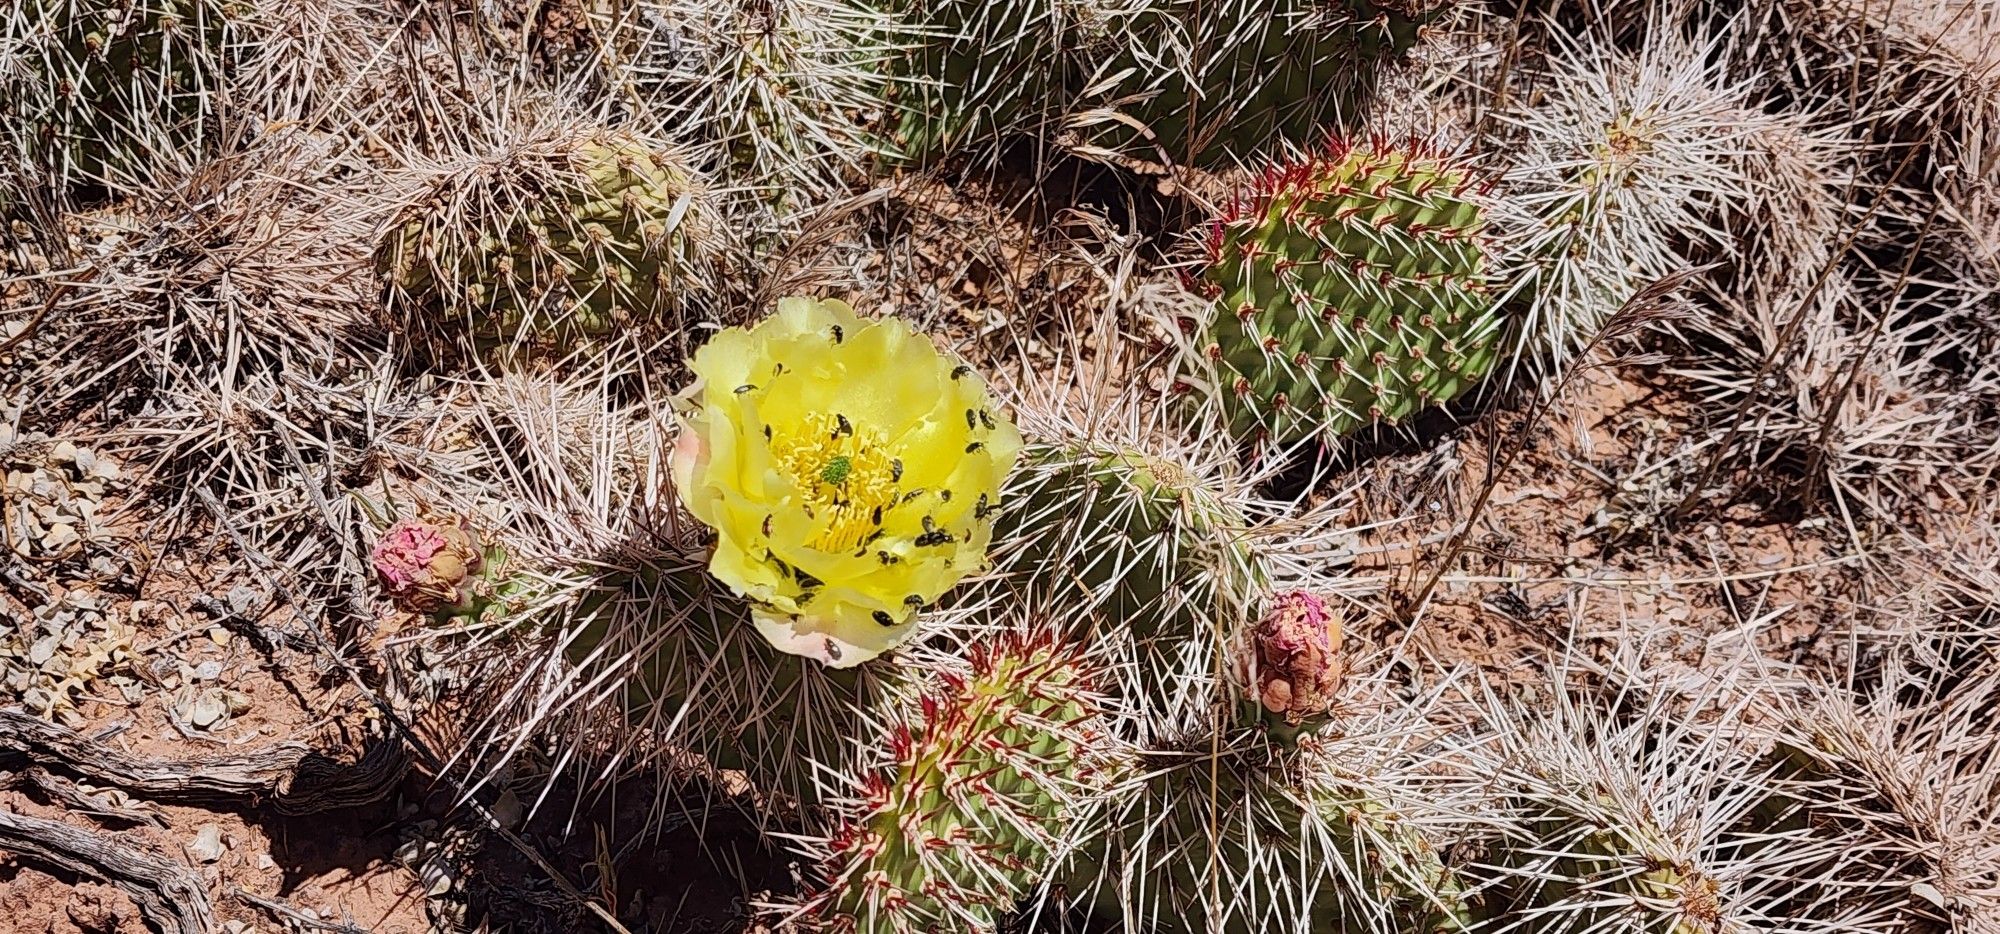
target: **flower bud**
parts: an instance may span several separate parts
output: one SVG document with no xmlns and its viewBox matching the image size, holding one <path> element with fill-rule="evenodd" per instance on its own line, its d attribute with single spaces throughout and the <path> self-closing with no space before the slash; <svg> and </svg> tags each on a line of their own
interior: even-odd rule
<svg viewBox="0 0 2000 934">
<path fill-rule="evenodd" d="M 1322 598 L 1302 591 L 1288 591 L 1272 597 L 1266 614 L 1252 631 L 1254 657 L 1250 685 L 1253 700 L 1260 702 L 1264 709 L 1294 725 L 1328 711 L 1345 669 L 1339 654 L 1342 642 L 1341 624 Z"/>
<path fill-rule="evenodd" d="M 442 610 L 471 607 L 475 601 L 471 583 L 484 564 L 481 548 L 462 522 L 445 523 L 403 519 L 390 528 L 376 544 L 370 558 L 384 589 L 400 608 L 416 613 L 435 613 Z"/>
</svg>

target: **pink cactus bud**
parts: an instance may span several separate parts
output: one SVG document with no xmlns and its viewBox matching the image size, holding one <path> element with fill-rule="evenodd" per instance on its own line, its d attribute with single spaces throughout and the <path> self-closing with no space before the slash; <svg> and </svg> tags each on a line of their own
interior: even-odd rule
<svg viewBox="0 0 2000 934">
<path fill-rule="evenodd" d="M 447 608 L 469 606 L 473 601 L 471 581 L 482 569 L 483 559 L 480 547 L 463 523 L 436 523 L 419 520 L 401 520 L 389 529 L 376 544 L 370 558 L 386 593 L 404 610 L 428 614 Z"/>
<path fill-rule="evenodd" d="M 1340 652 L 1343 636 L 1340 621 L 1320 597 L 1301 591 L 1289 591 L 1272 596 L 1268 611 L 1252 632 L 1254 656 L 1250 685 L 1251 697 L 1272 713 L 1283 716 L 1287 722 L 1296 725 L 1309 718 L 1323 714 L 1330 708 L 1344 671 Z"/>
</svg>

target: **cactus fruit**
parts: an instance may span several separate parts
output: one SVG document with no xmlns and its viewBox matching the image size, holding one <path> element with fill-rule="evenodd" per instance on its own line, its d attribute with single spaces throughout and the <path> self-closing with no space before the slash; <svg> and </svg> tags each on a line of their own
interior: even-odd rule
<svg viewBox="0 0 2000 934">
<path fill-rule="evenodd" d="M 1079 649 L 1044 635 L 1013 634 L 972 647 L 969 674 L 947 673 L 909 710 L 889 715 L 887 748 L 894 773 L 870 772 L 862 782 L 862 798 L 826 845 L 825 888 L 810 900 L 809 909 L 835 929 L 871 933 L 993 931 L 997 920 L 1056 863 L 1062 838 L 1076 838 L 1076 825 L 1094 797 L 1114 774 L 1093 693 L 1094 665 Z"/>
<path fill-rule="evenodd" d="M 215 0 L 25 0 L 0 13 L 0 61 L 11 61 L 14 67 L 2 69 L 0 114 L 16 137 L 15 147 L 61 184 L 90 183 L 117 191 L 147 186 L 161 165 L 192 164 L 215 127 L 217 91 L 222 81 L 239 19 L 233 5 Z"/>
<path fill-rule="evenodd" d="M 704 274 L 714 258 L 718 228 L 702 185 L 676 154 L 623 131 L 597 129 L 556 134 L 512 149 L 493 160 L 471 160 L 443 174 L 423 200 L 406 205 L 377 245 L 376 261 L 393 306 L 401 309 L 419 332 L 443 338 L 469 338 L 475 350 L 565 349 L 582 340 L 656 326 L 690 294 L 704 291 Z"/>
<path fill-rule="evenodd" d="M 1195 287 L 1216 304 L 1205 327 L 1195 322 L 1205 366 L 1212 368 L 1214 393 L 1237 434 L 1284 446 L 1324 432 L 1343 436 L 1380 422 L 1393 424 L 1426 407 L 1456 399 L 1491 369 L 1498 358 L 1502 321 L 1484 275 L 1481 204 L 1469 197 L 1476 184 L 1469 172 L 1448 159 L 1412 148 L 1334 143 L 1325 153 L 1269 171 L 1208 233 L 1206 268 Z"/>
</svg>

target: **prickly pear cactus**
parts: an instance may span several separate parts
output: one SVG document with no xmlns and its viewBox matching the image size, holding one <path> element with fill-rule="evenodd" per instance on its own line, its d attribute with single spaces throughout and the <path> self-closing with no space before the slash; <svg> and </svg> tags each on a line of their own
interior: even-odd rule
<svg viewBox="0 0 2000 934">
<path fill-rule="evenodd" d="M 69 184 L 85 182 L 117 190 L 149 182 L 153 168 L 179 159 L 191 164 L 200 154 L 203 138 L 214 130 L 215 101 L 239 15 L 234 5 L 216 0 L 25 0 L 0 13 L 0 61 L 13 61 L 13 67 L 0 70 L 1 111 L 17 150 L 48 169 L 47 177 Z"/>
<path fill-rule="evenodd" d="M 1171 3 L 1173 24 L 1155 43 L 1128 43 L 1120 60 L 1100 70 L 1100 75 L 1125 75 L 1124 80 L 1099 84 L 1101 101 L 1085 101 L 1082 106 L 1107 106 L 1134 118 L 1147 132 L 1119 120 L 1092 121 L 1081 131 L 1087 144 L 1154 160 L 1158 149 L 1175 161 L 1210 167 L 1273 151 L 1282 144 L 1309 145 L 1329 127 L 1357 127 L 1381 66 L 1415 46 L 1423 27 L 1438 20 L 1457 4 L 1452 0 L 1287 0 L 1237 3 Z M 1160 44 L 1179 53 L 1162 57 Z"/>
<path fill-rule="evenodd" d="M 1180 638 L 1201 630 L 1218 614 L 1245 606 L 1262 575 L 1242 533 L 1250 521 L 1226 493 L 1174 458 L 1120 446 L 1047 444 L 1030 447 L 1021 470 L 1001 499 L 1005 503 L 995 536 L 1005 550 L 996 562 L 1028 582 L 1056 591 L 1047 595 L 1065 605 L 1097 605 L 1108 619 L 1132 622 L 1140 636 L 1167 634 Z"/>
<path fill-rule="evenodd" d="M 1456 5 L 1448 0 L 1281 0 L 1277 4 L 1196 0 L 897 0 L 908 52 L 891 63 L 903 80 L 892 90 L 891 143 L 918 159 L 1014 133 L 1034 133 L 1086 151 L 1114 151 L 1149 160 L 1162 148 L 1172 160 L 1212 166 L 1288 143 L 1305 144 L 1331 125 L 1354 125 L 1380 63 L 1411 48 L 1422 29 Z"/>
<path fill-rule="evenodd" d="M 1232 731 L 1216 741 L 1219 753 L 1192 750 L 1149 757 L 1144 781 L 1119 796 L 1125 809 L 1110 821 L 1110 830 L 1070 865 L 1066 876 L 1069 892 L 1085 897 L 1098 917 L 1131 930 L 1174 930 L 1202 934 L 1377 932 L 1428 934 L 1466 930 L 1472 913 L 1462 884 L 1432 841 L 1432 832 L 1363 785 L 1310 766 L 1295 752 L 1261 744 L 1253 733 Z"/>
<path fill-rule="evenodd" d="M 962 146 L 1028 129 L 1060 110 L 1083 75 L 1079 58 L 1093 52 L 1108 58 L 1134 39 L 1132 31 L 1158 18 L 1146 15 L 1156 0 L 895 0 L 890 5 L 908 36 L 909 51 L 891 64 L 903 80 L 890 88 L 889 141 L 895 149 L 917 159 L 944 154 Z"/>
<path fill-rule="evenodd" d="M 659 742 L 699 755 L 713 769 L 737 771 L 763 795 L 762 816 L 792 825 L 807 810 L 823 804 L 818 763 L 838 761 L 862 725 L 860 710 L 874 694 L 876 679 L 868 667 L 838 669 L 776 650 L 749 623 L 750 608 L 708 574 L 702 558 L 669 554 L 599 578 L 600 589 L 583 597 L 565 622 L 565 656 L 593 689 L 610 692 L 628 727 Z"/>
<path fill-rule="evenodd" d="M 427 198 L 409 204 L 379 242 L 375 259 L 391 302 L 417 331 L 438 339 L 468 339 L 477 350 L 565 349 L 579 341 L 627 329 L 655 327 L 691 293 L 702 291 L 719 232 L 701 183 L 674 153 L 620 131 L 598 130 L 556 136 L 511 149 L 494 160 L 471 160 L 440 175 Z"/>
<path fill-rule="evenodd" d="M 835 928 L 860 932 L 986 932 L 1055 863 L 1060 837 L 1072 833 L 1092 797 L 1110 778 L 1093 690 L 1094 668 L 1076 648 L 1040 635 L 1015 635 L 974 647 L 968 674 L 948 674 L 910 710 L 891 716 L 887 746 L 894 772 L 867 775 L 862 800 L 826 845 L 826 887 L 811 901 L 811 909 Z"/>
<path fill-rule="evenodd" d="M 1502 320 L 1486 279 L 1481 206 L 1469 197 L 1476 184 L 1468 171 L 1449 160 L 1414 148 L 1336 145 L 1318 156 L 1272 170 L 1208 232 L 1206 269 L 1195 286 L 1216 303 L 1206 327 L 1195 327 L 1222 406 L 1238 435 L 1286 445 L 1322 432 L 1343 436 L 1379 422 L 1393 424 L 1426 407 L 1456 399 L 1487 373 L 1498 359 Z"/>
<path fill-rule="evenodd" d="M 1652 845 L 1666 836 L 1647 826 L 1595 828 L 1590 820 L 1543 819 L 1528 824 L 1536 840 L 1558 855 L 1543 869 L 1544 881 L 1534 890 L 1529 909 L 1546 916 L 1547 931 L 1596 931 L 1613 924 L 1620 929 L 1668 934 L 1701 934 L 1724 929 L 1725 894 L 1721 883 L 1687 854 L 1675 855 L 1669 845 Z M 1603 804 L 1607 812 L 1616 806 L 1607 800 Z"/>
</svg>

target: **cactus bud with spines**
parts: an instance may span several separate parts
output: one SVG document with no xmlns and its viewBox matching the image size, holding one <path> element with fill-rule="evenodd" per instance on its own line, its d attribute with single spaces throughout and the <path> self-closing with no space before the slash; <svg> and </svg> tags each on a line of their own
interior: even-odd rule
<svg viewBox="0 0 2000 934">
<path fill-rule="evenodd" d="M 825 844 L 825 887 L 809 901 L 809 909 L 835 929 L 876 934 L 985 932 L 1054 866 L 1064 837 L 1072 838 L 1089 805 L 1114 774 L 1094 692 L 1095 664 L 1081 649 L 1043 634 L 1013 634 L 971 648 L 969 673 L 944 672 L 914 700 L 888 713 L 886 748 L 889 770 L 870 770 L 861 781 L 861 798 Z"/>
<path fill-rule="evenodd" d="M 541 134 L 488 158 L 472 158 L 444 168 L 424 199 L 408 202 L 378 243 L 375 259 L 392 303 L 419 332 L 452 343 L 469 341 L 477 351 L 566 350 L 579 342 L 625 330 L 658 329 L 692 295 L 701 294 L 718 249 L 719 226 L 701 182 L 675 152 L 622 130 L 587 128 Z"/>
<path fill-rule="evenodd" d="M 1324 431 L 1338 437 L 1380 423 L 1393 423 L 1461 395 L 1491 370 L 1499 355 L 1503 319 L 1487 282 L 1477 179 L 1457 162 L 1415 146 L 1394 146 L 1379 141 L 1356 146 L 1334 141 L 1323 153 L 1269 170 L 1207 233 L 1206 267 L 1194 286 L 1215 304 L 1207 322 L 1197 323 L 1198 351 L 1213 380 L 1212 391 L 1237 434 L 1286 446 Z"/>
</svg>

